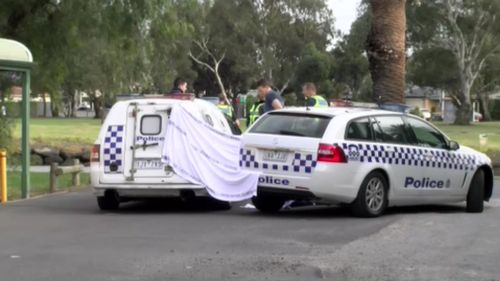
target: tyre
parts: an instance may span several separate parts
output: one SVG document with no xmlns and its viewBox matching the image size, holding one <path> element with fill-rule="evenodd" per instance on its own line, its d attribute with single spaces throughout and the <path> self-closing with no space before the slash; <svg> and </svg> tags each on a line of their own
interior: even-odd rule
<svg viewBox="0 0 500 281">
<path fill-rule="evenodd" d="M 101 196 L 97 197 L 97 201 L 98 205 L 101 210 L 116 210 L 119 208 L 120 200 L 118 194 L 114 191 L 106 191 L 104 196 Z"/>
<path fill-rule="evenodd" d="M 212 199 L 212 202 L 214 206 L 217 210 L 230 210 L 232 207 L 231 203 L 226 201 L 216 200 L 218 199 Z"/>
<path fill-rule="evenodd" d="M 466 207 L 466 211 L 472 213 L 479 213 L 483 212 L 484 206 L 485 179 L 484 172 L 483 170 L 479 170 L 475 173 L 471 182 L 467 196 Z"/>
<path fill-rule="evenodd" d="M 264 213 L 275 213 L 281 210 L 286 200 L 278 197 L 271 196 L 267 196 L 259 195 L 261 196 L 256 196 L 252 197 L 252 202 L 256 209 Z"/>
<path fill-rule="evenodd" d="M 352 213 L 357 216 L 362 217 L 377 217 L 383 214 L 388 204 L 388 183 L 384 175 L 381 172 L 375 171 L 369 174 L 363 181 L 358 192 L 357 198 L 355 200 L 350 206 Z"/>
</svg>

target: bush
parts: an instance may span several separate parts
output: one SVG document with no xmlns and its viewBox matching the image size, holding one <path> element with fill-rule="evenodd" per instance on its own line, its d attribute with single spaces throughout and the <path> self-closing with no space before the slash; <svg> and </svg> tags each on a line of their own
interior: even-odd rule
<svg viewBox="0 0 500 281">
<path fill-rule="evenodd" d="M 7 116 L 0 116 L 0 149 L 4 149 L 7 151 L 8 157 L 10 157 L 15 149 L 14 150 L 13 134 L 14 120 L 6 117 Z"/>
<path fill-rule="evenodd" d="M 491 111 L 490 111 L 492 119 L 495 120 L 500 120 L 500 101 L 498 100 L 493 100 L 495 101 L 491 101 L 492 106 L 491 107 Z"/>
<path fill-rule="evenodd" d="M 418 106 L 416 107 L 410 111 L 410 114 L 412 114 L 420 117 L 423 118 L 423 116 L 421 112 L 419 107 Z"/>
</svg>

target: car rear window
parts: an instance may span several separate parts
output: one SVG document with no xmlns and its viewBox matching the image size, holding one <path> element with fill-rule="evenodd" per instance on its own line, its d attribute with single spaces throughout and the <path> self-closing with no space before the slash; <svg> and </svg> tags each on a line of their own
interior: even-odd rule
<svg viewBox="0 0 500 281">
<path fill-rule="evenodd" d="M 321 138 L 323 135 L 332 117 L 319 115 L 307 114 L 279 113 L 271 113 L 262 117 L 261 117 L 250 131 L 251 133 L 268 134 L 297 136 L 302 137 Z"/>
</svg>

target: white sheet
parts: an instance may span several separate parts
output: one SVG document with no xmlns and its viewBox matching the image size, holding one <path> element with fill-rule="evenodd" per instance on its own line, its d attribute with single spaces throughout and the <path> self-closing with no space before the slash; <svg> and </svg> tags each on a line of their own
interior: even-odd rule
<svg viewBox="0 0 500 281">
<path fill-rule="evenodd" d="M 205 186 L 209 194 L 216 199 L 230 202 L 246 200 L 256 194 L 259 174 L 242 170 L 239 165 L 240 137 L 223 133 L 214 129 L 194 116 L 181 105 L 176 105 L 172 110 L 167 126 L 162 158 L 164 163 L 171 166 L 176 174 L 193 183 Z"/>
</svg>

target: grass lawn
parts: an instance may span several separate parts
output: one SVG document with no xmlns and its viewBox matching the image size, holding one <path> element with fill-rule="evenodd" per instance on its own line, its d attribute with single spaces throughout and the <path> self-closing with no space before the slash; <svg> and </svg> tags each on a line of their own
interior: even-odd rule
<svg viewBox="0 0 500 281">
<path fill-rule="evenodd" d="M 31 143 L 36 144 L 41 144 L 58 147 L 65 146 L 69 144 L 82 144 L 89 145 L 93 143 L 97 136 L 101 125 L 100 120 L 94 119 L 52 118 L 32 118 L 30 124 Z M 500 153 L 500 122 L 486 122 L 476 123 L 469 126 L 457 126 L 440 122 L 435 122 L 436 126 L 442 130 L 451 138 L 462 144 L 479 150 L 479 134 L 488 134 L 489 140 L 488 145 L 485 149 L 489 151 Z M 15 136 L 19 138 L 21 132 L 19 119 L 16 127 Z M 242 129 L 245 130 L 245 122 L 241 120 Z"/>
<path fill-rule="evenodd" d="M 48 193 L 49 191 L 49 173 L 31 173 L 31 189 L 30 196 L 35 196 Z M 15 200 L 21 198 L 21 172 L 8 172 L 7 176 L 8 196 L 8 200 Z M 63 190 L 67 190 L 72 184 L 71 175 L 64 175 L 59 177 L 58 178 L 58 184 L 57 186 L 59 191 Z M 89 185 L 90 179 L 89 174 L 83 173 L 80 176 L 80 181 L 83 187 Z"/>
<path fill-rule="evenodd" d="M 448 124 L 440 123 L 438 122 L 434 124 L 448 135 L 452 139 L 456 141 L 461 144 L 480 150 L 485 150 L 493 152 L 500 153 L 500 122 L 485 122 L 475 123 L 471 125 L 467 126 L 459 126 Z M 479 134 L 488 134 L 488 145 L 484 148 L 480 148 L 479 143 Z"/>
<path fill-rule="evenodd" d="M 42 143 L 45 145 L 55 146 L 57 147 L 68 143 L 77 144 L 92 144 L 96 139 L 100 129 L 101 123 L 99 119 L 91 119 L 59 118 L 32 118 L 30 121 L 30 138 L 32 143 Z M 14 136 L 17 138 L 21 138 L 21 121 L 17 120 Z"/>
</svg>

